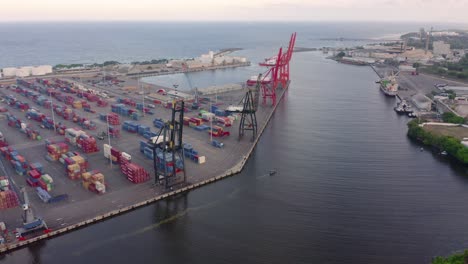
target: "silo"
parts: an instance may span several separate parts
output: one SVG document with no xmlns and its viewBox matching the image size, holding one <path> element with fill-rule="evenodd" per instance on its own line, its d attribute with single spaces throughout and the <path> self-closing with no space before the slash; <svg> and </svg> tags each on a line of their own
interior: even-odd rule
<svg viewBox="0 0 468 264">
<path fill-rule="evenodd" d="M 6 77 L 12 77 L 16 76 L 16 74 L 17 68 L 11 67 L 7 67 L 9 68 L 4 68 L 2 69 L 3 73 L 3 76 Z"/>
<path fill-rule="evenodd" d="M 20 67 L 19 69 L 21 72 L 20 74 L 27 76 L 31 75 L 32 71 L 32 69 L 35 67 L 31 66 L 22 66 L 24 67 Z M 18 72 L 16 75 L 18 76 Z"/>
<path fill-rule="evenodd" d="M 21 67 L 16 70 L 16 77 L 25 77 L 30 76 L 31 72 L 31 69 L 29 68 Z"/>
</svg>

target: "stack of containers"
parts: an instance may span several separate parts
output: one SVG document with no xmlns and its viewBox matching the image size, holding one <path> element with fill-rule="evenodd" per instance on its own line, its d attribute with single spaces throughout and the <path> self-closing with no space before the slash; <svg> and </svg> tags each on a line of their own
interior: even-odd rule
<svg viewBox="0 0 468 264">
<path fill-rule="evenodd" d="M 35 170 L 39 172 L 41 174 L 43 174 L 44 170 L 43 172 L 43 165 L 39 162 L 34 162 L 36 163 L 32 163 L 29 165 L 29 169 L 31 170 Z"/>
<path fill-rule="evenodd" d="M 5 176 L 0 176 L 0 191 L 5 191 L 10 190 L 10 186 L 8 178 Z"/>
<path fill-rule="evenodd" d="M 81 123 L 79 123 L 80 126 L 86 129 L 93 130 L 97 129 L 96 128 L 96 124 L 92 121 L 88 120 L 85 118 L 83 118 Z"/>
<path fill-rule="evenodd" d="M 91 153 L 98 152 L 99 150 L 96 139 L 93 137 L 85 134 L 81 134 L 77 139 L 77 146 L 82 149 L 83 152 L 86 153 Z"/>
<path fill-rule="evenodd" d="M 67 164 L 66 167 L 66 171 L 68 178 L 72 179 L 70 180 L 75 180 L 81 178 L 81 174 L 84 172 L 81 168 L 79 164 L 73 163 L 71 164 Z"/>
<path fill-rule="evenodd" d="M 173 173 L 173 167 L 174 163 L 173 162 L 172 155 L 167 153 L 165 154 L 161 152 L 157 152 L 157 165 L 159 170 L 163 171 L 167 170 L 168 173 Z M 176 173 L 177 173 L 183 169 L 182 163 L 176 156 Z"/>
<path fill-rule="evenodd" d="M 203 125 L 201 125 L 194 127 L 195 130 L 200 131 L 205 131 L 210 129 L 210 126 L 202 124 Z"/>
<path fill-rule="evenodd" d="M 134 120 L 139 120 L 140 119 L 140 115 L 136 112 L 132 112 L 131 114 L 131 118 Z"/>
<path fill-rule="evenodd" d="M 150 146 L 146 141 L 140 140 L 140 152 L 143 153 L 144 153 L 144 149 L 148 147 L 149 149 L 150 147 Z"/>
<path fill-rule="evenodd" d="M 46 117 L 45 114 L 43 114 L 39 112 L 34 109 L 29 109 L 26 114 L 26 117 L 29 119 L 36 120 L 34 121 L 42 122 L 42 120 Z"/>
<path fill-rule="evenodd" d="M 27 162 L 25 158 L 17 153 L 18 152 L 14 151 L 12 152 L 11 153 L 11 159 L 10 161 L 17 174 L 21 175 L 25 175 L 28 168 L 29 167 Z"/>
<path fill-rule="evenodd" d="M 72 109 L 67 107 L 62 110 L 64 111 L 62 116 L 65 120 L 69 120 L 73 118 L 74 117 L 74 113 Z"/>
<path fill-rule="evenodd" d="M 109 136 L 113 138 L 116 138 L 120 137 L 120 131 L 119 129 L 112 126 L 109 126 Z"/>
<path fill-rule="evenodd" d="M 216 111 L 214 112 L 216 116 L 220 116 L 222 117 L 226 116 L 226 112 L 225 110 L 217 109 L 218 110 L 214 110 Z"/>
<path fill-rule="evenodd" d="M 106 118 L 107 119 L 108 117 L 108 121 L 110 125 L 120 125 L 120 119 L 119 115 L 118 115 L 114 113 L 113 113 L 106 114 L 100 114 L 100 120 L 107 122 Z"/>
<path fill-rule="evenodd" d="M 155 119 L 153 120 L 153 124 L 156 128 L 160 128 L 159 129 L 163 127 L 165 123 L 164 122 L 162 119 Z"/>
<path fill-rule="evenodd" d="M 202 125 L 203 123 L 202 119 L 193 117 L 189 119 L 189 126 L 192 127 L 196 127 Z"/>
<path fill-rule="evenodd" d="M 205 112 L 201 113 L 201 118 L 205 121 L 207 121 L 214 120 L 215 114 L 208 112 Z"/>
<path fill-rule="evenodd" d="M 65 131 L 65 140 L 71 144 L 73 145 L 77 145 L 77 139 L 78 139 L 80 135 L 86 134 L 84 131 L 72 128 L 67 128 Z"/>
<path fill-rule="evenodd" d="M 4 191 L 0 192 L 0 209 L 5 209 L 17 207 L 19 203 L 17 193 L 11 190 L 6 190 L 8 191 Z"/>
<path fill-rule="evenodd" d="M 150 147 L 148 146 L 143 149 L 143 153 L 147 159 L 149 159 L 153 160 L 153 149 Z"/>
<path fill-rule="evenodd" d="M 147 181 L 151 178 L 150 177 L 149 173 L 142 167 L 136 164 L 130 162 L 131 158 L 131 156 L 123 152 L 122 153 L 120 158 L 121 162 L 121 171 L 122 171 L 124 175 L 126 175 L 128 180 L 136 184 L 138 183 L 142 183 Z"/>
<path fill-rule="evenodd" d="M 53 180 L 51 176 L 47 174 L 43 174 L 38 181 L 38 186 L 42 188 L 44 190 L 48 192 L 50 192 L 52 190 Z"/>
<path fill-rule="evenodd" d="M 144 133 L 143 136 L 145 139 L 149 139 L 158 135 L 157 133 L 150 131 L 148 131 Z"/>
<path fill-rule="evenodd" d="M 29 186 L 34 187 L 38 186 L 38 182 L 41 177 L 41 173 L 39 171 L 35 170 L 31 170 L 27 173 L 27 176 L 26 181 Z"/>
<path fill-rule="evenodd" d="M 98 107 L 104 107 L 108 106 L 108 102 L 102 99 L 98 99 L 97 104 Z"/>
<path fill-rule="evenodd" d="M 121 163 L 120 162 L 121 152 L 114 148 L 111 148 L 110 151 L 110 156 L 112 163 L 117 164 Z"/>
<path fill-rule="evenodd" d="M 189 126 L 190 118 L 191 117 L 186 117 L 186 115 L 183 119 L 183 125 Z"/>
<path fill-rule="evenodd" d="M 82 107 L 82 101 L 80 100 L 77 100 L 73 101 L 72 107 L 76 109 L 81 109 Z"/>
<path fill-rule="evenodd" d="M 226 127 L 228 127 L 232 126 L 232 120 L 230 118 L 222 116 L 223 117 L 219 116 L 217 116 L 216 115 L 215 120 L 217 123 Z"/>
<path fill-rule="evenodd" d="M 57 129 L 57 133 L 60 135 L 65 135 L 65 130 L 68 128 L 64 125 L 59 125 Z"/>
<path fill-rule="evenodd" d="M 8 145 L 8 143 L 5 138 L 1 138 L 3 139 L 0 139 L 0 148 L 3 147 L 9 146 Z"/>
<path fill-rule="evenodd" d="M 148 172 L 142 167 L 133 163 L 129 163 L 125 166 L 127 166 L 127 173 L 126 175 L 128 180 L 136 184 L 145 182 L 149 180 L 150 176 Z"/>
<path fill-rule="evenodd" d="M 50 161 L 54 161 L 58 160 L 61 156 L 63 154 L 67 153 L 69 149 L 69 148 L 67 144 L 63 142 L 58 142 L 60 143 L 50 144 L 46 146 L 48 154 L 46 155 L 46 159 Z"/>
<path fill-rule="evenodd" d="M 150 132 L 150 127 L 143 125 L 138 125 L 138 134 L 143 135 L 147 132 Z"/>
<path fill-rule="evenodd" d="M 42 120 L 42 126 L 43 124 L 45 128 L 50 129 L 54 129 L 54 123 L 52 118 L 48 117 L 46 117 L 46 118 Z"/>
<path fill-rule="evenodd" d="M 82 186 L 86 189 L 90 191 L 94 192 L 98 194 L 102 194 L 106 192 L 105 179 L 104 175 L 98 171 L 96 170 L 95 170 L 90 172 L 86 172 L 82 174 Z"/>
<path fill-rule="evenodd" d="M 122 124 L 122 129 L 128 132 L 132 133 L 136 133 L 138 130 L 139 125 L 137 123 L 130 121 L 124 121 L 123 126 Z"/>
<path fill-rule="evenodd" d="M 26 128 L 19 130 L 22 132 L 26 134 L 29 139 L 34 140 L 41 140 L 42 138 L 39 133 L 40 132 L 34 129 L 29 128 L 31 127 L 26 127 Z"/>
</svg>

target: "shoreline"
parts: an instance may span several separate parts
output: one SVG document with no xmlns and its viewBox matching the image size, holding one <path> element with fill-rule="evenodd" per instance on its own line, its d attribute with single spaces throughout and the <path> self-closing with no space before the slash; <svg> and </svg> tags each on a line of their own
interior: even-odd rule
<svg viewBox="0 0 468 264">
<path fill-rule="evenodd" d="M 118 215 L 123 214 L 153 203 L 176 195 L 190 191 L 228 177 L 234 176 L 242 171 L 251 155 L 255 149 L 261 136 L 269 123 L 279 104 L 283 98 L 289 87 L 289 83 L 288 82 L 286 89 L 280 89 L 281 94 L 278 101 L 268 115 L 265 122 L 258 132 L 258 135 L 248 151 L 239 162 L 221 174 L 199 182 L 197 182 L 179 189 L 162 194 L 153 197 L 122 208 L 116 209 L 94 217 L 50 232 L 46 234 L 43 234 L 33 238 L 9 244 L 6 244 L 0 248 L 0 253 L 4 253 L 12 251 L 42 240 L 52 238 L 67 233 L 98 222 L 106 220 Z"/>
</svg>

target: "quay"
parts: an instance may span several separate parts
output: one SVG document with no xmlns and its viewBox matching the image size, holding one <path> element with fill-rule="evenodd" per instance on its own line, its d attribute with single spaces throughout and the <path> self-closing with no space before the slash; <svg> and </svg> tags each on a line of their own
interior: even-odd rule
<svg viewBox="0 0 468 264">
<path fill-rule="evenodd" d="M 111 188 L 109 192 L 100 196 L 88 193 L 80 186 L 72 186 L 73 190 L 64 186 L 58 187 L 72 192 L 74 200 L 52 209 L 47 205 L 42 204 L 37 197 L 31 198 L 36 213 L 44 218 L 53 231 L 22 241 L 4 244 L 0 248 L 0 252 L 3 253 L 23 247 L 41 240 L 51 238 L 138 208 L 172 196 L 180 194 L 231 176 L 241 172 L 259 141 L 261 136 L 279 103 L 273 106 L 260 106 L 256 115 L 259 121 L 259 133 L 253 144 L 247 136 L 238 142 L 236 135 L 224 141 L 228 150 L 221 152 L 210 146 L 202 145 L 203 139 L 197 139 L 194 131 L 187 129 L 187 134 L 184 130 L 185 140 L 193 144 L 201 151 L 209 155 L 207 164 L 198 165 L 186 162 L 188 169 L 188 184 L 169 192 L 155 186 L 149 182 L 144 184 L 134 185 L 128 184 L 118 169 L 104 165 L 105 161 L 99 152 L 88 156 L 91 165 L 101 163 L 98 168 L 105 173 L 110 182 Z M 27 158 L 39 155 L 38 150 L 44 146 L 38 146 L 36 142 L 24 144 L 24 135 L 10 131 L 10 127 L 6 127 L 3 132 L 7 139 L 11 139 L 12 146 L 21 145 L 24 150 L 19 150 Z M 152 162 L 145 160 L 136 153 L 135 142 L 131 140 L 139 137 L 125 134 L 126 140 L 119 139 L 115 144 L 118 148 L 127 149 L 132 155 L 132 159 L 150 169 Z M 3 218 L 9 220 L 8 224 L 15 223 L 19 226 L 20 210 L 16 209 L 9 209 L 8 215 L 4 212 L 0 213 Z M 15 174 L 9 166 L 5 166 L 7 174 L 12 175 L 12 180 L 16 186 L 24 177 Z M 46 170 L 50 168 L 52 175 L 58 170 L 57 165 L 49 163 Z M 287 89 L 278 89 L 279 102 L 286 93 Z M 68 179 L 64 178 L 64 185 L 76 185 Z M 16 115 L 21 113 L 13 109 L 9 111 Z M 224 97 L 233 97 L 238 100 L 234 94 Z M 30 197 L 36 195 L 30 190 Z M 237 130 L 237 122 L 232 129 Z M 165 117 L 169 112 L 164 112 Z M 48 139 L 54 134 L 49 134 Z"/>
</svg>

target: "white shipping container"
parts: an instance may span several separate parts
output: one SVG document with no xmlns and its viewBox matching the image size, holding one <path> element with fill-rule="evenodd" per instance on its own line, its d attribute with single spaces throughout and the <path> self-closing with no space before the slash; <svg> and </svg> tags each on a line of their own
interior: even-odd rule
<svg viewBox="0 0 468 264">
<path fill-rule="evenodd" d="M 202 164 L 206 162 L 206 157 L 204 156 L 199 156 L 198 159 L 198 164 Z"/>
<path fill-rule="evenodd" d="M 126 159 L 127 161 L 131 161 L 131 155 L 125 152 L 122 152 L 122 158 Z"/>
<path fill-rule="evenodd" d="M 215 114 L 208 112 L 207 113 L 203 113 L 202 115 L 202 119 L 208 120 L 209 121 L 214 119 L 215 115 Z"/>
<path fill-rule="evenodd" d="M 109 158 L 111 154 L 111 148 L 112 148 L 111 146 L 107 144 L 103 144 L 104 153 L 104 157 Z"/>
</svg>

